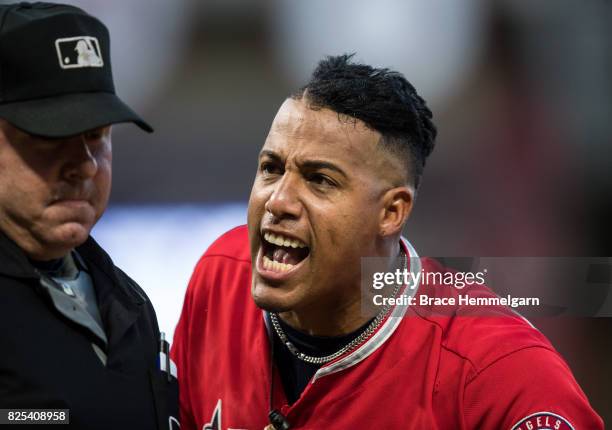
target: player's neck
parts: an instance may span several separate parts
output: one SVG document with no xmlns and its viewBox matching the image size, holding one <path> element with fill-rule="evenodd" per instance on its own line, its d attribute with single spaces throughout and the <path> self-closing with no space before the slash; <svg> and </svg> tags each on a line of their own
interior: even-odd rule
<svg viewBox="0 0 612 430">
<path fill-rule="evenodd" d="M 290 311 L 278 314 L 283 321 L 295 329 L 312 336 L 340 336 L 351 333 L 359 328 L 376 315 L 366 315 L 362 314 L 360 296 L 353 299 L 342 306 L 329 309 L 319 306 L 315 309 L 304 311 Z"/>
<path fill-rule="evenodd" d="M 279 313 L 280 318 L 286 323 L 295 329 L 312 336 L 342 336 L 353 332 L 361 327 L 373 318 L 381 311 L 381 307 L 371 306 L 362 306 L 363 294 L 360 277 L 356 285 L 344 295 L 330 303 L 323 304 L 319 301 L 310 307 Z M 404 263 L 399 257 L 399 238 L 393 242 L 387 243 L 381 261 L 389 259 L 383 266 L 401 267 Z M 390 291 L 380 293 L 386 296 Z M 366 298 L 365 304 L 369 303 Z"/>
</svg>

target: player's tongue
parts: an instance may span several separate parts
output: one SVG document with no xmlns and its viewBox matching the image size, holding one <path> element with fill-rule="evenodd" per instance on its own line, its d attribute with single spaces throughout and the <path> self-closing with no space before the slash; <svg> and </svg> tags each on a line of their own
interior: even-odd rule
<svg viewBox="0 0 612 430">
<path fill-rule="evenodd" d="M 264 257 L 271 262 L 274 262 L 289 266 L 282 266 L 284 268 L 297 265 L 308 256 L 310 251 L 308 246 L 300 240 L 286 237 L 266 232 L 263 236 L 262 246 L 263 246 Z"/>
<path fill-rule="evenodd" d="M 299 255 L 303 253 L 299 249 L 279 247 L 276 248 L 273 253 L 272 259 L 277 262 L 286 264 L 290 264 L 294 265 L 300 262 L 305 256 Z"/>
</svg>

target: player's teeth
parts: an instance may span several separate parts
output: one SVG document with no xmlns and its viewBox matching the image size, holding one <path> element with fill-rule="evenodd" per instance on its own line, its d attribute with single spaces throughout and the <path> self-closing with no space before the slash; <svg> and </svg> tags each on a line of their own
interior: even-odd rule
<svg viewBox="0 0 612 430">
<path fill-rule="evenodd" d="M 286 272 L 294 267 L 294 265 L 287 263 L 281 265 L 282 267 L 282 271 Z"/>
<path fill-rule="evenodd" d="M 283 263 L 275 261 L 270 259 L 266 256 L 264 256 L 263 259 L 263 266 L 265 270 L 269 270 L 279 272 L 285 272 L 293 268 L 294 266 L 293 264 L 287 263 Z"/>
<path fill-rule="evenodd" d="M 276 235 L 272 233 L 264 233 L 264 239 L 268 242 L 278 246 L 297 248 L 303 248 L 307 246 L 304 243 L 296 239 L 287 238 L 280 235 Z"/>
</svg>

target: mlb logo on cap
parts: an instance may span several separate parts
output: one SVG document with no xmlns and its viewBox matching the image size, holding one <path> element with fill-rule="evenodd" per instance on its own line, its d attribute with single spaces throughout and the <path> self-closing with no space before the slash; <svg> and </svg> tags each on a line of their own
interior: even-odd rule
<svg viewBox="0 0 612 430">
<path fill-rule="evenodd" d="M 55 41 L 60 67 L 64 69 L 92 67 L 103 67 L 104 64 L 100 50 L 100 45 L 97 38 L 89 36 L 81 36 L 77 37 L 63 38 Z"/>
<path fill-rule="evenodd" d="M 146 131 L 151 132 L 152 128 L 116 95 L 112 73 L 109 31 L 101 21 L 75 6 L 40 2 L 7 4 L 0 0 L 0 117 L 20 129 L 32 135 L 49 138 L 59 138 L 73 136 L 107 125 L 129 122 L 134 123 Z"/>
</svg>

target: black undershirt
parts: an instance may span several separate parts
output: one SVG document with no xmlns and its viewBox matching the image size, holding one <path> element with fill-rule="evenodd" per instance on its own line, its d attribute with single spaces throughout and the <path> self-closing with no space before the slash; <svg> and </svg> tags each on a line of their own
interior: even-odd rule
<svg viewBox="0 0 612 430">
<path fill-rule="evenodd" d="M 289 404 L 293 404 L 298 399 L 312 377 L 322 365 L 308 363 L 296 358 L 282 342 L 274 330 L 272 328 L 273 334 L 274 361 L 279 370 L 284 390 Z M 318 357 L 327 356 L 339 350 L 366 330 L 371 320 L 355 331 L 346 335 L 334 337 L 311 336 L 292 328 L 279 317 L 277 319 L 286 336 L 296 347 L 300 351 L 307 355 Z M 267 314 L 268 322 L 270 316 Z"/>
</svg>

